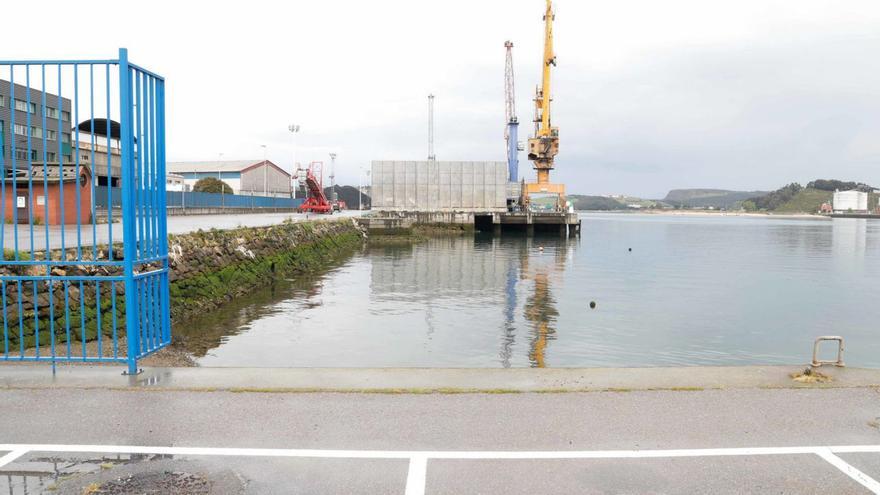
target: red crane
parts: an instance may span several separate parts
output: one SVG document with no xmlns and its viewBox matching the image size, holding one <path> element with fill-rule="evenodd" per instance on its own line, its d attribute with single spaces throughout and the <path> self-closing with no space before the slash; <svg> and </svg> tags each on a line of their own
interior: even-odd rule
<svg viewBox="0 0 880 495">
<path fill-rule="evenodd" d="M 307 197 L 303 203 L 299 208 L 301 212 L 306 212 L 325 213 L 332 214 L 332 206 L 324 194 L 322 184 L 322 162 L 312 162 L 309 167 L 305 172 L 305 182 L 307 190 Z"/>
</svg>

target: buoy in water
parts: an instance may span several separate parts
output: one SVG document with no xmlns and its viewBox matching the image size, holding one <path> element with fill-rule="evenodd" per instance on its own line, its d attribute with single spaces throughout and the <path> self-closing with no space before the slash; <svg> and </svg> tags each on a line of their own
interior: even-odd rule
<svg viewBox="0 0 880 495">
<path fill-rule="evenodd" d="M 628 248 L 628 251 L 631 252 L 632 252 L 632 248 Z"/>
<path fill-rule="evenodd" d="M 543 246 L 540 246 L 538 247 L 539 251 L 543 251 L 544 250 Z"/>
<path fill-rule="evenodd" d="M 591 301 L 589 304 L 589 305 L 591 309 L 595 309 L 597 305 L 595 301 Z"/>
</svg>

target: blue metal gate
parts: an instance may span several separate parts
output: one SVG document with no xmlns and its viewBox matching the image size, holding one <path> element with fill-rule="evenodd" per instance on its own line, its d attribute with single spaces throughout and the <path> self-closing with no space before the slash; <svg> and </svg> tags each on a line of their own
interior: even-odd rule
<svg viewBox="0 0 880 495">
<path fill-rule="evenodd" d="M 120 49 L 118 60 L 29 61 L 0 61 L 0 253 L 0 289 L 3 339 L 0 343 L 0 361 L 111 362 L 127 363 L 129 373 L 137 373 L 137 361 L 170 343 L 167 230 L 166 226 L 164 78 L 129 62 L 126 49 Z M 109 221 L 99 224 L 96 213 L 96 189 L 102 186 L 121 195 L 121 219 L 109 209 Z"/>
</svg>

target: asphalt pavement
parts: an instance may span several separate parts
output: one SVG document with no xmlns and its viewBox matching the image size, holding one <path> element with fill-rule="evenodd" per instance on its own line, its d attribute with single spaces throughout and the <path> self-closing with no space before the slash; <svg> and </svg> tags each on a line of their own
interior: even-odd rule
<svg viewBox="0 0 880 495">
<path fill-rule="evenodd" d="M 35 493 L 82 493 L 83 487 L 125 483 L 156 483 L 175 474 L 191 485 L 203 483 L 213 491 L 191 493 L 394 493 L 398 494 L 637 493 L 873 493 L 880 491 L 880 391 L 868 387 L 586 392 L 556 393 L 466 393 L 460 394 L 243 392 L 160 389 L 7 388 L 0 391 L 0 450 L 16 452 L 0 470 L 0 493 L 19 493 L 26 481 Z"/>
</svg>

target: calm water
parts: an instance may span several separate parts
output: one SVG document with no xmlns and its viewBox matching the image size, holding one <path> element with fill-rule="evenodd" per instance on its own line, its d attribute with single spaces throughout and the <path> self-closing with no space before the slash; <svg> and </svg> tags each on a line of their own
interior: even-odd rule
<svg viewBox="0 0 880 495">
<path fill-rule="evenodd" d="M 306 279 L 286 280 L 174 332 L 185 337 L 204 366 L 459 367 L 521 367 L 794 364 L 808 362 L 814 336 L 839 333 L 847 338 L 847 364 L 880 368 L 880 222 L 844 219 L 828 221 L 727 217 L 684 217 L 584 214 L 582 239 L 503 237 L 436 238 L 424 244 L 367 249 L 333 270 Z"/>
</svg>

